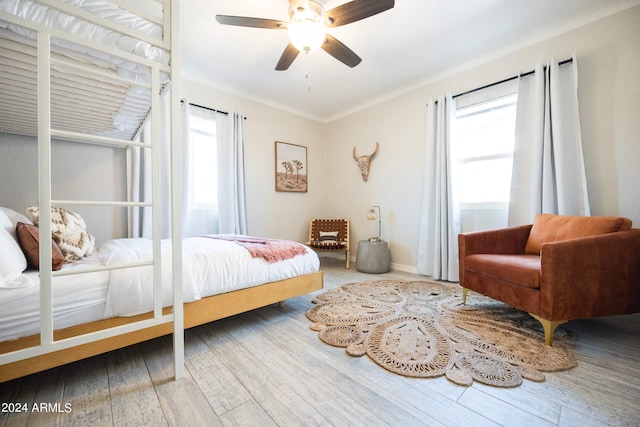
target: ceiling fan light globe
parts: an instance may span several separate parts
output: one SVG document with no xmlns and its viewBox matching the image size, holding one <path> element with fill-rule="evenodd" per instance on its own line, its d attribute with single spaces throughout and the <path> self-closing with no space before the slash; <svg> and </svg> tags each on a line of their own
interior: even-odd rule
<svg viewBox="0 0 640 427">
<path fill-rule="evenodd" d="M 307 17 L 301 18 L 294 17 L 288 27 L 289 37 L 291 42 L 299 51 L 308 53 L 317 50 L 324 43 L 326 35 L 324 25 L 318 20 Z"/>
</svg>

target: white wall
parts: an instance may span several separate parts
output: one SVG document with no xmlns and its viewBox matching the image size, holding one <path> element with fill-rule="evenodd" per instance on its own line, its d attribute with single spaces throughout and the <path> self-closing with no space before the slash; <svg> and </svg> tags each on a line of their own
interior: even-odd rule
<svg viewBox="0 0 640 427">
<path fill-rule="evenodd" d="M 126 184 L 124 172 L 125 153 L 122 149 L 101 146 L 55 141 L 52 146 L 52 198 L 60 200 L 126 200 Z M 38 205 L 37 148 L 36 138 L 0 133 L 0 168 L 2 175 L 0 182 L 0 206 L 8 207 L 27 216 L 25 210 L 29 205 Z M 64 206 L 70 210 L 80 213 L 87 224 L 87 229 L 100 242 L 110 238 L 126 237 L 126 213 L 124 208 L 115 208 L 76 206 Z"/>
<path fill-rule="evenodd" d="M 640 7 L 636 7 L 521 50 L 421 87 L 403 95 L 331 122 L 327 126 L 327 146 L 333 172 L 327 176 L 327 190 L 332 214 L 352 218 L 353 245 L 371 235 L 365 216 L 371 204 L 381 205 L 383 214 L 383 239 L 390 241 L 394 268 L 413 270 L 416 264 L 417 242 L 424 173 L 425 114 L 427 101 L 447 92 L 455 94 L 531 70 L 537 62 L 544 62 L 551 57 L 566 59 L 576 52 L 579 72 L 579 98 L 583 145 L 593 215 L 625 215 L 640 225 L 640 124 Z M 360 153 L 372 149 L 377 140 L 382 145 L 379 154 L 373 162 L 368 183 L 363 183 L 350 153 L 355 145 Z"/>
<path fill-rule="evenodd" d="M 324 124 L 216 90 L 208 86 L 184 80 L 181 93 L 193 103 L 226 111 L 239 111 L 247 117 L 245 124 L 248 220 L 249 234 L 306 242 L 310 218 L 324 217 L 329 211 L 326 201 L 326 187 L 327 161 Z M 53 199 L 126 200 L 125 153 L 119 149 L 57 141 L 53 146 L 52 158 L 53 170 Z M 26 207 L 38 203 L 37 158 L 37 144 L 35 138 L 0 133 L 0 166 L 3 178 L 0 182 L 0 206 L 6 206 L 23 213 Z M 307 147 L 308 169 L 308 191 L 304 193 L 275 192 L 275 141 L 287 142 Z M 100 242 L 113 237 L 125 237 L 127 229 L 125 209 L 117 208 L 105 214 L 105 208 L 83 207 L 68 207 L 81 214 L 87 223 L 88 229 Z"/>
<path fill-rule="evenodd" d="M 302 242 L 307 240 L 309 219 L 326 215 L 329 211 L 326 201 L 326 192 L 327 158 L 323 123 L 312 120 L 236 96 L 219 91 L 202 83 L 183 81 L 182 94 L 192 103 L 225 111 L 239 111 L 247 118 L 244 123 L 248 224 L 249 233 L 256 236 L 289 239 Z M 275 192 L 275 141 L 291 143 L 307 147 L 308 170 L 308 189 L 307 193 Z"/>
<path fill-rule="evenodd" d="M 390 242 L 394 267 L 410 271 L 415 269 L 424 172 L 425 113 L 427 101 L 447 92 L 458 93 L 512 76 L 552 57 L 564 59 L 576 52 L 579 72 L 579 95 L 584 151 L 593 215 L 625 215 L 640 226 L 640 119 L 640 7 L 636 7 L 572 31 L 418 88 L 407 93 L 326 124 L 219 91 L 202 82 L 183 81 L 182 94 L 194 103 L 228 111 L 235 110 L 245 114 L 247 189 L 249 232 L 254 235 L 305 241 L 309 219 L 320 217 L 345 217 L 351 220 L 353 254 L 358 242 L 375 234 L 377 225 L 366 220 L 367 209 L 372 205 L 381 205 L 383 216 L 382 237 Z M 98 199 L 116 197 L 125 188 L 117 171 L 124 159 L 114 152 L 93 159 L 74 143 L 56 155 L 54 163 L 61 166 L 63 185 L 59 198 L 76 197 L 78 192 Z M 36 180 L 29 170 L 35 160 L 35 143 L 25 145 L 21 137 L 0 134 L 0 166 L 4 172 L 0 187 L 0 204 L 22 210 L 36 199 Z M 275 192 L 275 140 L 308 147 L 309 187 L 307 194 Z M 363 182 L 352 156 L 354 145 L 360 155 L 372 152 L 376 141 L 380 142 L 380 154 L 373 160 L 368 183 Z M 117 214 L 105 221 L 83 212 L 91 229 L 102 221 L 117 230 L 124 228 L 124 220 Z"/>
</svg>

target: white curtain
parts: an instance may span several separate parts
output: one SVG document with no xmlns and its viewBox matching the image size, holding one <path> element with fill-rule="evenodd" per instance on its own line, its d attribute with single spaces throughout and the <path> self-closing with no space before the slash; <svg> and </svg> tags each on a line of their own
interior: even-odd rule
<svg viewBox="0 0 640 427">
<path fill-rule="evenodd" d="M 455 117 L 455 103 L 451 95 L 440 96 L 436 102 L 429 101 L 427 108 L 427 128 L 424 189 L 418 247 L 417 273 L 440 280 L 459 281 L 457 237 L 460 231 L 459 206 L 454 200 L 453 187 L 454 174 L 452 169 L 454 165 L 451 158 L 451 143 L 452 122 Z"/>
<path fill-rule="evenodd" d="M 216 122 L 217 168 L 217 192 L 218 198 L 217 205 L 205 209 L 201 206 L 193 207 L 189 205 L 190 193 L 194 187 L 191 182 L 193 175 L 185 173 L 183 191 L 184 198 L 183 205 L 183 223 L 185 236 L 195 236 L 214 233 L 237 234 L 247 234 L 246 206 L 245 197 L 244 144 L 243 118 L 242 114 L 231 112 L 227 114 L 210 110 L 201 111 Z M 183 118 L 184 140 L 189 142 L 189 123 L 190 109 L 188 100 L 184 99 L 182 104 Z M 189 155 L 185 156 L 184 171 L 189 172 Z"/>
<path fill-rule="evenodd" d="M 559 66 L 558 61 L 552 58 L 545 67 L 541 64 L 536 65 L 534 74 L 519 78 L 514 154 L 508 223 L 512 225 L 520 225 L 532 223 L 540 212 L 569 215 L 590 215 L 589 202 L 583 156 L 578 109 L 577 86 L 577 62 L 574 55 L 571 63 Z"/>
<path fill-rule="evenodd" d="M 247 235 L 247 226 L 244 157 L 244 118 L 242 114 L 230 112 L 228 115 L 222 114 L 217 114 L 218 156 L 218 195 L 219 217 L 219 233 L 241 234 Z"/>
<path fill-rule="evenodd" d="M 191 202 L 194 185 L 193 182 L 194 175 L 190 173 L 193 149 L 190 136 L 190 123 L 191 109 L 188 99 L 184 98 L 181 103 L 182 123 L 182 137 L 184 150 L 183 157 L 183 180 L 182 191 L 183 199 L 182 208 L 183 236 L 188 237 L 217 233 L 218 229 L 218 207 L 214 205 L 210 206 L 195 205 Z M 217 114 L 213 111 L 199 109 L 198 113 L 211 120 L 215 120 Z"/>
<path fill-rule="evenodd" d="M 211 119 L 216 121 L 217 146 L 218 204 L 209 208 L 190 204 L 193 174 L 189 173 L 190 109 L 188 99 L 182 99 L 182 136 L 184 150 L 183 157 L 183 196 L 182 207 L 183 233 L 184 237 L 216 233 L 247 234 L 245 189 L 243 115 L 236 113 L 225 114 L 211 111 Z M 151 150 L 134 147 L 131 151 L 129 170 L 130 201 L 151 201 L 152 183 L 152 154 Z M 160 149 L 160 163 L 161 183 L 160 187 L 162 212 L 170 213 L 170 162 L 169 141 L 170 129 L 168 120 L 163 120 L 155 146 Z M 132 208 L 130 219 L 130 237 L 152 238 L 152 208 Z M 168 238 L 170 234 L 170 215 L 162 216 L 162 238 Z M 142 142 L 149 142 L 151 138 L 151 123 L 146 123 L 142 133 Z M 168 97 L 162 104 L 163 113 L 168 113 L 170 104 Z"/>
<path fill-rule="evenodd" d="M 167 213 L 171 212 L 170 183 L 171 163 L 170 142 L 171 129 L 170 110 L 170 96 L 167 95 L 160 104 L 159 127 L 158 135 L 155 135 L 155 141 L 152 141 L 151 121 L 147 120 L 140 135 L 140 142 L 152 144 L 160 157 L 160 200 L 154 201 L 160 204 L 162 212 Z M 136 202 L 152 202 L 152 158 L 153 154 L 151 149 L 136 147 L 131 147 L 129 154 L 128 167 L 130 174 L 128 178 L 129 194 L 129 200 Z M 130 208 L 129 223 L 129 237 L 139 237 L 152 238 L 152 207 L 140 207 Z M 161 238 L 170 238 L 171 223 L 170 214 L 164 214 L 161 219 Z"/>
</svg>

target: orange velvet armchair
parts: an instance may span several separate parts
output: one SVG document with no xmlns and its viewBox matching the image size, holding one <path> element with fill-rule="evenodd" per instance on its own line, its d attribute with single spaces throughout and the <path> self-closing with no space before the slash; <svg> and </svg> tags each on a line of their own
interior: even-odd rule
<svg viewBox="0 0 640 427">
<path fill-rule="evenodd" d="M 640 312 L 640 229 L 632 229 L 630 220 L 623 217 L 593 217 L 553 215 L 543 214 L 531 225 L 459 234 L 459 247 L 460 284 L 463 288 L 463 301 L 466 305 L 467 290 L 473 290 L 527 312 L 540 321 L 544 329 L 546 345 L 552 345 L 554 332 L 557 326 L 570 320 Z"/>
</svg>

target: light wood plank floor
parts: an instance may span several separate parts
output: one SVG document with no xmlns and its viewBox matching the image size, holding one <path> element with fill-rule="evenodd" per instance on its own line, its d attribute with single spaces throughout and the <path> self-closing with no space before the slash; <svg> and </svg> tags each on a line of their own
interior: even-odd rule
<svg viewBox="0 0 640 427">
<path fill-rule="evenodd" d="M 526 382 L 517 389 L 501 389 L 476 383 L 468 388 L 454 385 L 445 379 L 411 379 L 388 373 L 366 357 L 352 358 L 342 350 L 321 343 L 304 314 L 313 298 L 311 294 L 287 301 L 283 308 L 274 305 L 186 331 L 186 377 L 177 381 L 172 381 L 171 338 L 164 337 L 0 385 L 0 403 L 26 403 L 30 411 L 19 413 L 0 412 L 0 426 L 141 426 L 145 425 L 216 426 L 311 426 L 497 426 L 637 426 L 640 422 L 640 314 L 570 322 L 564 326 L 575 334 L 578 366 L 571 371 L 547 374 L 545 383 Z M 370 275 L 344 269 L 343 260 L 322 257 L 322 268 L 325 273 L 325 290 L 349 282 L 376 279 L 413 279 L 422 277 L 398 272 Z M 33 403 L 59 403 L 59 412 L 33 412 Z"/>
</svg>

